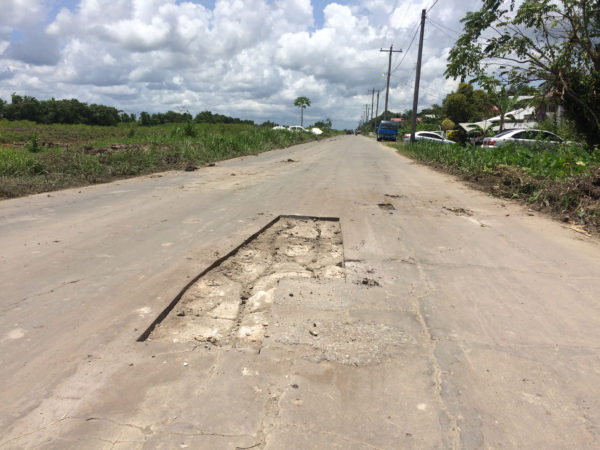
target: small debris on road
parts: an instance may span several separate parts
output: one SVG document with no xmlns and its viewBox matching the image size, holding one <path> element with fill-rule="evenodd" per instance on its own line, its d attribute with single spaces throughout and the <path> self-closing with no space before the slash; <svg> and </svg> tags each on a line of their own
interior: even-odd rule
<svg viewBox="0 0 600 450">
<path fill-rule="evenodd" d="M 359 282 L 358 281 L 354 284 L 361 284 L 370 287 L 376 287 L 380 286 L 379 282 L 375 280 L 368 278 L 363 278 L 363 280 Z"/>
<path fill-rule="evenodd" d="M 443 206 L 442 208 L 445 210 L 449 211 L 457 215 L 464 216 L 472 216 L 473 212 L 462 207 L 450 208 Z"/>
<path fill-rule="evenodd" d="M 397 209 L 390 203 L 379 203 L 378 206 L 381 209 L 387 211 L 392 211 Z"/>
</svg>

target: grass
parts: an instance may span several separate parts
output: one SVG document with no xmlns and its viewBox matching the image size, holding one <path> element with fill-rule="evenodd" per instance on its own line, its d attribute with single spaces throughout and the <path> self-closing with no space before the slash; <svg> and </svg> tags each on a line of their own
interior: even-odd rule
<svg viewBox="0 0 600 450">
<path fill-rule="evenodd" d="M 288 132 L 244 124 L 170 124 L 150 127 L 140 127 L 129 125 L 106 127 L 79 125 L 42 125 L 24 121 L 15 122 L 0 119 L 0 198 L 7 198 L 71 187 L 110 181 L 115 179 L 174 169 L 187 170 L 202 165 L 239 156 L 256 154 L 277 148 L 281 148 L 330 136 L 336 132 L 331 132 L 318 136 L 308 133 Z"/>
<path fill-rule="evenodd" d="M 582 225 L 596 233 L 600 233 L 600 149 L 589 152 L 579 145 L 560 146 L 554 149 L 540 149 L 509 146 L 496 149 L 469 146 L 445 145 L 429 142 L 417 142 L 413 144 L 398 144 L 394 146 L 403 154 L 459 176 L 474 183 L 481 188 L 498 196 L 522 200 L 532 207 L 549 212 L 564 221 Z"/>
</svg>

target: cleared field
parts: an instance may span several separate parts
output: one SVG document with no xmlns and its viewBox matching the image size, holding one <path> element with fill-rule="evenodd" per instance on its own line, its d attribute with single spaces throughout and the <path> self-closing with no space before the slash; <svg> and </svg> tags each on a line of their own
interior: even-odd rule
<svg viewBox="0 0 600 450">
<path fill-rule="evenodd" d="M 0 120 L 0 198 L 8 198 L 66 188 L 110 181 L 116 179 L 169 170 L 193 170 L 199 166 L 230 158 L 258 153 L 331 136 L 335 131 L 316 136 L 311 133 L 291 132 L 244 124 L 169 124 L 147 127 L 128 125 L 109 127 L 78 125 L 43 125 L 25 121 L 12 122 Z"/>
</svg>

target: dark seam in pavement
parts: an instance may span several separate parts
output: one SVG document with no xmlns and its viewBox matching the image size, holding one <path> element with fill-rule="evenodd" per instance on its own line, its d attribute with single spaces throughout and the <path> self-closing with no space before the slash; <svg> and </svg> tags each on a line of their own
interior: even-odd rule
<svg viewBox="0 0 600 450">
<path fill-rule="evenodd" d="M 457 419 L 450 411 L 444 400 L 442 393 L 442 370 L 435 353 L 437 343 L 435 338 L 434 338 L 421 310 L 421 300 L 431 295 L 434 291 L 420 263 L 416 263 L 421 279 L 425 284 L 428 292 L 420 296 L 416 297 L 413 303 L 414 307 L 414 312 L 426 338 L 424 346 L 429 349 L 429 357 L 432 365 L 435 388 L 439 403 L 443 412 L 448 418 L 451 429 L 450 431 L 452 448 L 456 450 L 461 448 L 461 437 Z"/>
<path fill-rule="evenodd" d="M 42 292 L 31 295 L 23 298 L 7 305 L 7 307 L 1 312 L 7 312 L 24 302 L 31 299 L 45 295 L 53 293 L 58 290 L 66 286 L 80 282 L 83 280 L 79 279 L 77 280 L 69 281 L 61 283 L 60 285 L 47 291 Z"/>
</svg>

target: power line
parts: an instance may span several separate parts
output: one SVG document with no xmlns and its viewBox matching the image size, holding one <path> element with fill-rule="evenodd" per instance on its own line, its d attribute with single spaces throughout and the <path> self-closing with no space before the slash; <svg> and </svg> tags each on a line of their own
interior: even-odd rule
<svg viewBox="0 0 600 450">
<path fill-rule="evenodd" d="M 445 31 L 456 34 L 457 37 L 452 36 L 452 37 L 447 34 L 445 35 L 455 40 L 459 37 L 462 33 L 444 25 L 440 23 L 433 21 L 432 21 L 428 16 L 427 21 L 440 31 L 443 32 Z M 477 37 L 476 42 L 483 44 L 487 44 L 488 41 L 486 39 L 482 37 Z"/>
<path fill-rule="evenodd" d="M 416 29 L 410 42 L 403 56 L 400 61 L 394 68 L 391 72 L 395 72 L 400 66 L 404 60 L 410 49 L 412 45 L 413 44 L 419 30 L 420 25 L 418 24 Z"/>
<path fill-rule="evenodd" d="M 427 20 L 431 23 L 438 26 L 439 27 L 446 29 L 446 30 L 456 34 L 456 35 L 460 35 L 461 33 L 451 28 L 446 26 L 441 23 L 438 23 L 432 20 L 428 16 Z"/>
<path fill-rule="evenodd" d="M 426 12 L 429 13 L 429 10 L 430 12 L 432 8 L 437 4 L 439 0 L 434 0 L 436 1 L 432 4 L 433 5 L 428 8 Z"/>
<path fill-rule="evenodd" d="M 452 90 L 448 91 L 433 91 L 432 88 L 422 86 L 419 88 L 426 91 L 429 97 L 433 97 L 439 101 L 444 101 L 445 96 L 453 92 Z M 398 82 L 406 87 L 410 88 L 414 87 L 414 83 L 415 79 L 411 79 L 410 81 L 404 81 L 395 76 L 399 80 Z"/>
<path fill-rule="evenodd" d="M 446 36 L 455 41 L 457 38 L 454 36 L 452 36 L 442 28 L 440 27 L 429 19 L 426 21 L 436 29 Z"/>
</svg>

